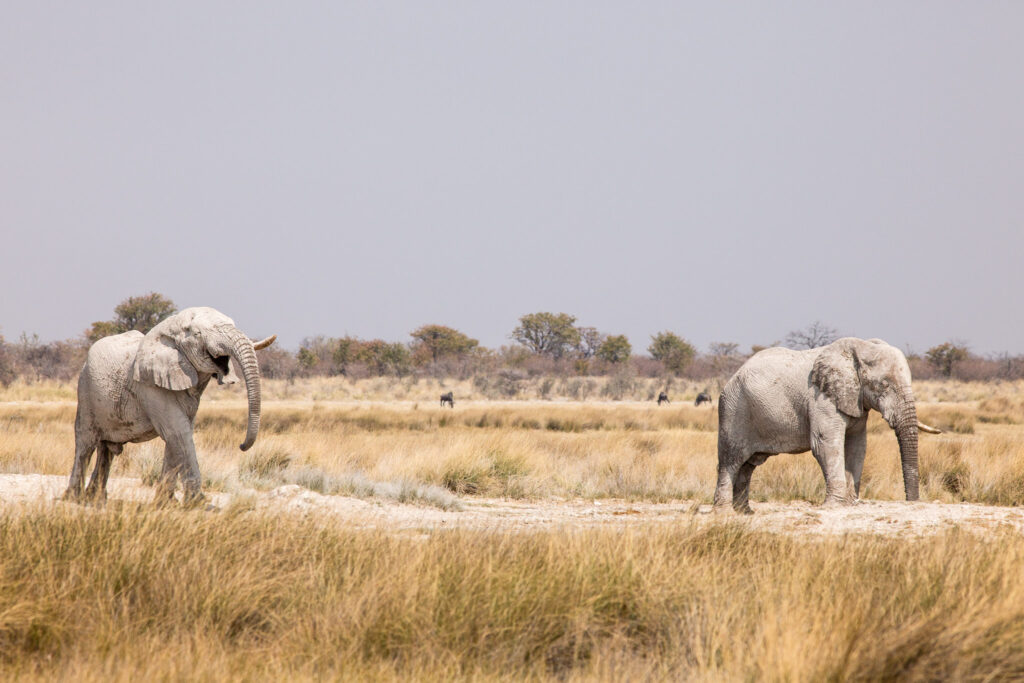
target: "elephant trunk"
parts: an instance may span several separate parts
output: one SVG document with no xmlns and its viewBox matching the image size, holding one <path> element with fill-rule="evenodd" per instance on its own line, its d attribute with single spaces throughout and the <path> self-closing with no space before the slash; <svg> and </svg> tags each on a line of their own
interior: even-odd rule
<svg viewBox="0 0 1024 683">
<path fill-rule="evenodd" d="M 248 450 L 255 442 L 259 431 L 261 407 L 261 386 L 259 370 L 253 343 L 248 337 L 236 329 L 232 335 L 233 358 L 241 368 L 246 387 L 248 402 L 248 421 L 245 441 L 239 446 L 242 451 Z"/>
<path fill-rule="evenodd" d="M 919 500 L 918 432 L 918 423 L 915 404 L 911 393 L 909 397 L 904 396 L 897 407 L 894 429 L 899 446 L 906 498 L 909 502 Z"/>
</svg>

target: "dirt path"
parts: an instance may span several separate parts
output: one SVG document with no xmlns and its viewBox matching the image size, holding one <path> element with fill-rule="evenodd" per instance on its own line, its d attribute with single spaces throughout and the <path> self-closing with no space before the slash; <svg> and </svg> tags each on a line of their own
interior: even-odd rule
<svg viewBox="0 0 1024 683">
<path fill-rule="evenodd" d="M 702 523 L 721 518 L 711 514 L 710 507 L 683 500 L 669 503 L 630 502 L 619 500 L 557 500 L 523 501 L 469 497 L 462 499 L 462 510 L 452 511 L 385 500 L 322 495 L 293 484 L 266 491 L 247 490 L 239 494 L 208 493 L 211 502 L 221 509 L 241 500 L 255 509 L 304 515 L 334 514 L 361 528 L 419 529 L 455 527 L 501 529 L 559 527 L 621 526 L 657 523 Z M 1024 532 L 1024 509 L 971 504 L 913 503 L 865 500 L 853 507 L 827 509 L 803 501 L 754 503 L 755 515 L 732 518 L 757 529 L 803 535 L 836 534 L 859 532 L 893 535 L 935 533 L 954 526 L 984 531 L 1004 527 Z M 0 505 L 10 508 L 57 501 L 66 486 L 66 477 L 35 474 L 0 474 Z M 108 487 L 110 501 L 151 502 L 154 489 L 142 485 L 138 479 L 112 478 Z"/>
</svg>

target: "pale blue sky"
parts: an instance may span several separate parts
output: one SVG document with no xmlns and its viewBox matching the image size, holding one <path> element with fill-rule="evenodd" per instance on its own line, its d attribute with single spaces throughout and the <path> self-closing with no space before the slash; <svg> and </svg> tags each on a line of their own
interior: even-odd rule
<svg viewBox="0 0 1024 683">
<path fill-rule="evenodd" d="M 1024 86 L 1024 2 L 637 2 L 483 2 L 93 3 L 6 2 L 0 10 L 0 329 L 9 340 L 25 329 L 50 340 L 75 335 L 127 296 L 156 289 L 179 304 L 216 306 L 254 336 L 275 332 L 293 349 L 303 336 L 351 334 L 401 340 L 422 323 L 451 324 L 492 347 L 505 343 L 520 314 L 541 310 L 565 311 L 606 332 L 628 334 L 638 350 L 659 330 L 672 329 L 704 348 L 711 340 L 766 344 L 818 318 L 846 333 L 922 348 L 949 338 L 965 339 L 974 350 L 1024 352 L 1024 317 L 1016 303 L 1024 285 Z"/>
</svg>

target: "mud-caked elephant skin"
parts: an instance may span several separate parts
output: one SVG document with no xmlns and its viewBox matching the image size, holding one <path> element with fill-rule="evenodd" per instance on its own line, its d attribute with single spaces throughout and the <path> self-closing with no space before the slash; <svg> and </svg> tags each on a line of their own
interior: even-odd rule
<svg viewBox="0 0 1024 683">
<path fill-rule="evenodd" d="M 749 512 L 749 489 L 752 471 L 774 454 L 812 452 L 822 470 L 826 485 L 826 505 L 852 504 L 857 500 L 866 448 L 866 429 L 869 410 L 877 410 L 896 433 L 899 445 L 906 499 L 911 502 L 919 499 L 918 431 L 939 432 L 918 422 L 909 366 L 903 352 L 881 340 L 844 338 L 818 349 L 799 351 L 773 347 L 753 355 L 728 381 L 719 399 L 718 480 L 714 498 L 714 509 Z"/>
<path fill-rule="evenodd" d="M 259 432 L 261 401 L 260 375 L 255 351 L 270 345 L 276 336 L 255 343 L 237 329 L 231 319 L 210 307 L 188 308 L 161 321 L 146 334 L 133 331 L 100 339 L 91 346 L 79 378 L 75 434 L 76 445 L 73 467 L 65 499 L 81 499 L 83 480 L 94 450 L 97 454 L 96 465 L 84 495 L 91 499 L 105 499 L 112 456 L 120 453 L 127 442 L 144 442 L 159 436 L 165 441 L 163 466 L 157 489 L 157 501 L 172 500 L 179 476 L 182 481 L 186 503 L 201 500 L 200 476 L 193 438 L 194 422 L 202 393 L 212 377 L 222 384 L 238 381 L 230 366 L 232 360 L 241 371 L 247 388 L 248 423 L 242 451 L 251 448 Z"/>
</svg>

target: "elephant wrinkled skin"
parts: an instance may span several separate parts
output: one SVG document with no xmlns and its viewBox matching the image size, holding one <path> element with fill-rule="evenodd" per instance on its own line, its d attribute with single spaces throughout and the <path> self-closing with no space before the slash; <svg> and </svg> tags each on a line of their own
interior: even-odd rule
<svg viewBox="0 0 1024 683">
<path fill-rule="evenodd" d="M 179 475 L 182 480 L 186 504 L 202 500 L 200 475 L 193 438 L 194 422 L 202 393 L 212 377 L 222 384 L 238 381 L 230 366 L 231 359 L 240 368 L 248 391 L 248 427 L 242 450 L 250 449 L 257 437 L 260 419 L 260 376 L 255 351 L 272 344 L 275 336 L 255 343 L 235 327 L 231 319 L 210 307 L 187 308 L 163 320 L 146 334 L 133 331 L 100 339 L 91 346 L 79 378 L 75 434 L 75 459 L 65 499 L 76 500 L 82 498 L 82 484 L 94 449 L 97 454 L 95 468 L 84 495 L 90 499 L 105 499 L 111 460 L 129 442 L 144 442 L 159 436 L 165 441 L 164 460 L 156 496 L 158 503 L 172 500 Z"/>
<path fill-rule="evenodd" d="M 803 352 L 774 347 L 755 354 L 734 374 L 723 391 L 719 403 L 718 477 L 714 500 L 715 511 L 730 509 L 749 513 L 749 488 L 752 471 L 774 454 L 812 451 L 823 472 L 826 484 L 826 506 L 856 503 L 866 448 L 866 427 L 869 410 L 877 410 L 895 432 L 899 445 L 906 499 L 911 502 L 919 499 L 918 462 L 918 431 L 939 432 L 918 422 L 909 366 L 902 352 L 879 339 L 842 338 L 829 345 Z"/>
</svg>

